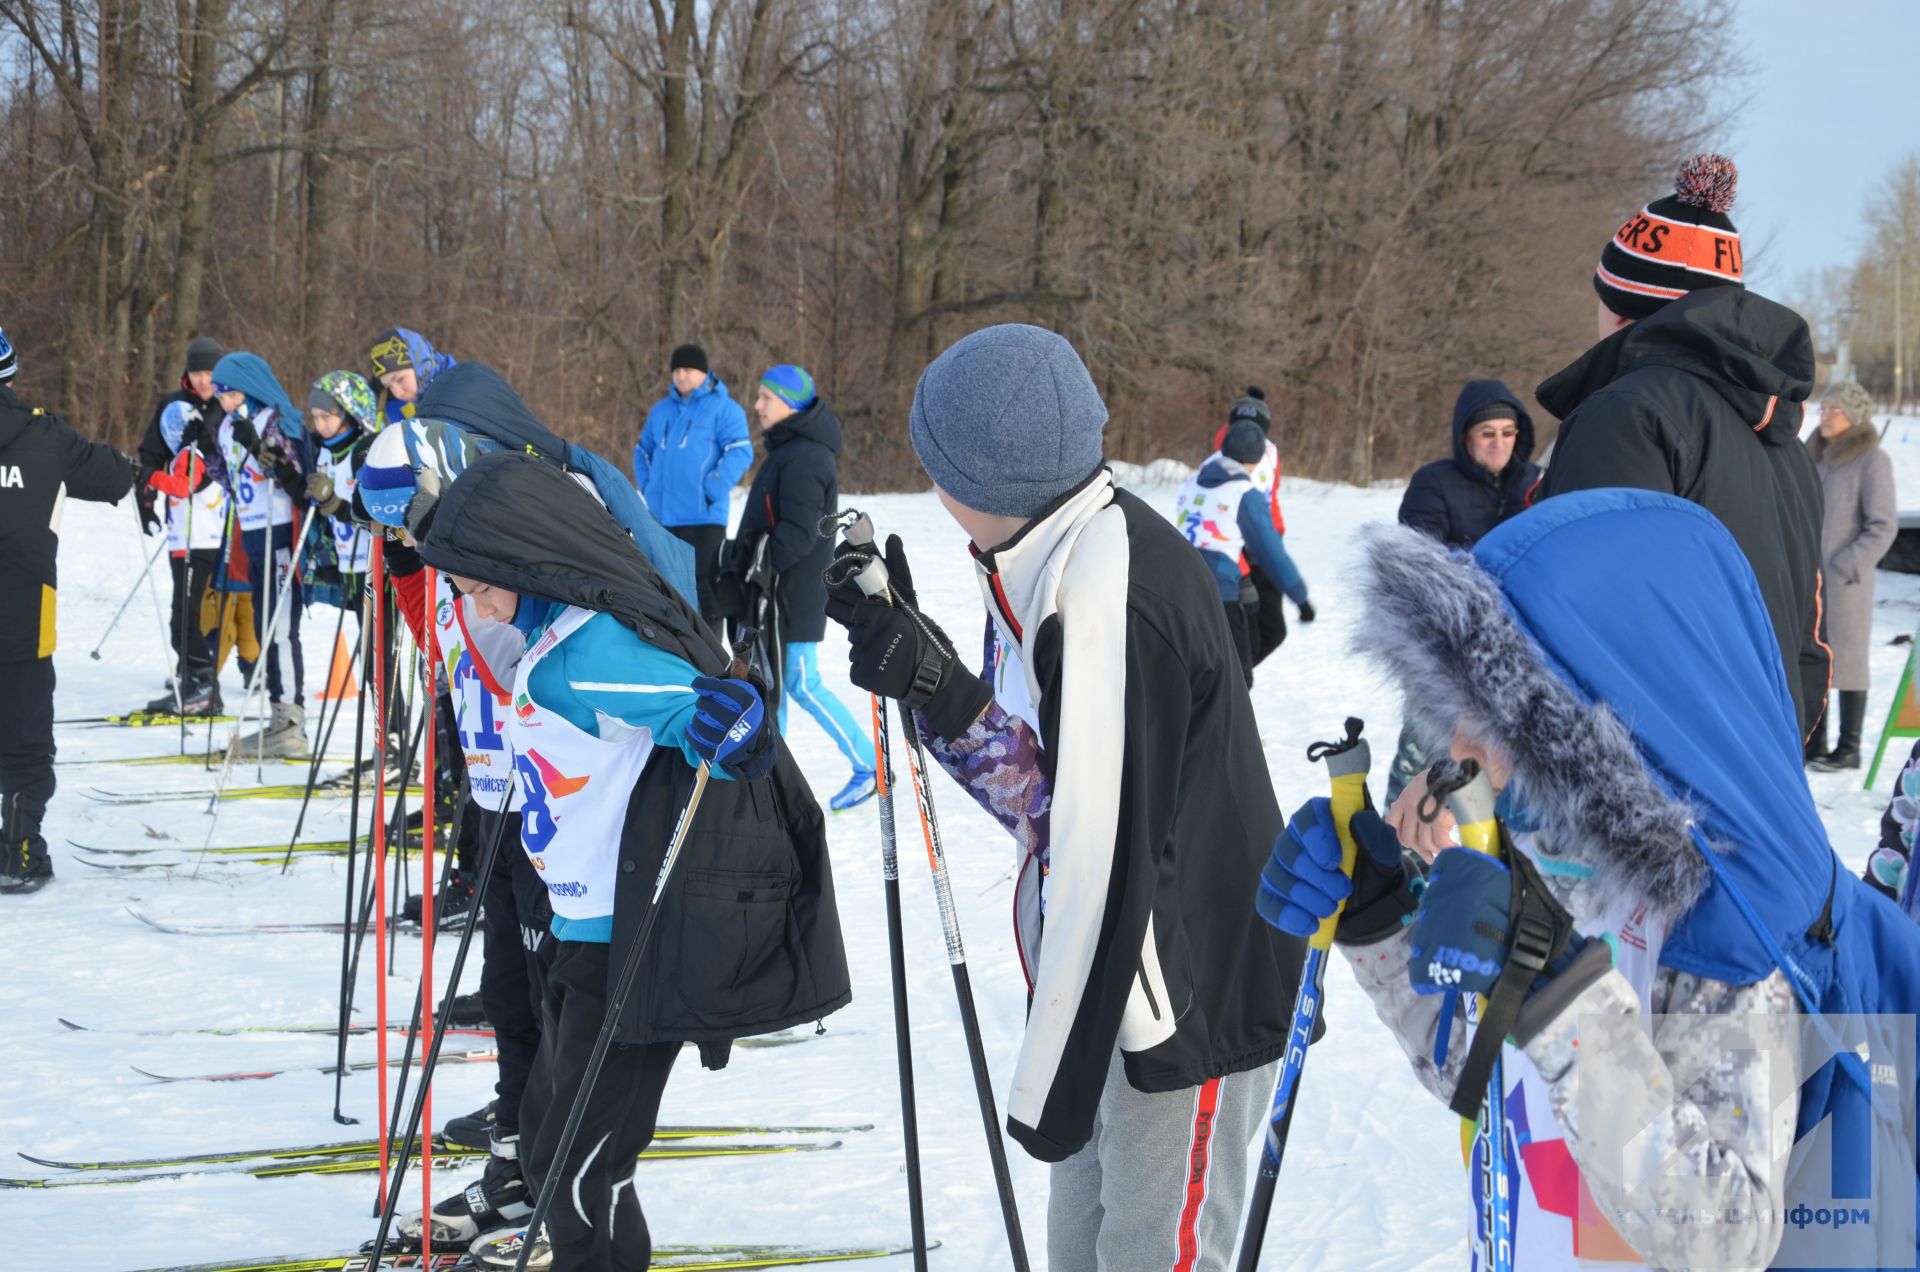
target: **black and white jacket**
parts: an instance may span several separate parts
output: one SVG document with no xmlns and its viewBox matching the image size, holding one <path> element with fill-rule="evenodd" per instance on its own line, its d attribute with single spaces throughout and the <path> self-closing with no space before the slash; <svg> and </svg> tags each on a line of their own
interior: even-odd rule
<svg viewBox="0 0 1920 1272">
<path fill-rule="evenodd" d="M 1120 1046 L 1129 1082 L 1142 1092 L 1172 1091 L 1266 1064 L 1284 1051 L 1305 946 L 1260 922 L 1253 901 L 1260 871 L 1282 823 L 1244 681 L 1211 574 L 1196 552 L 1162 516 L 1114 483 L 1104 468 L 1004 545 L 975 557 L 1000 652 L 993 672 L 999 704 L 1038 734 L 1051 803 L 1040 868 L 1021 871 L 1019 935 L 1031 987 L 1029 1018 L 1008 1101 L 1009 1132 L 1035 1158 L 1060 1161 L 1087 1144 L 1114 1046 Z"/>
</svg>

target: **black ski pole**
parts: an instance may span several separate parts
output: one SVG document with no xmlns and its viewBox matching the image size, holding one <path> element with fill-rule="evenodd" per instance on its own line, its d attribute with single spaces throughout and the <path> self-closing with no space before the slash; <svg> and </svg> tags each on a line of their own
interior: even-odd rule
<svg viewBox="0 0 1920 1272">
<path fill-rule="evenodd" d="M 561 1133 L 554 1155 L 545 1171 L 536 1203 L 527 1224 L 512 1272 L 526 1272 L 529 1257 L 553 1205 L 561 1175 L 561 1169 L 573 1150 L 588 1102 L 612 1044 L 627 996 L 631 991 L 662 907 L 662 897 L 710 779 L 710 766 L 703 762 L 696 772 L 694 786 L 676 824 L 666 850 L 646 910 L 609 996 L 606 1013 Z"/>
<path fill-rule="evenodd" d="M 101 652 L 105 644 L 134 598 L 144 585 L 159 557 L 166 550 L 167 544 L 163 538 L 150 556 L 144 568 L 131 589 L 116 611 L 96 646 L 89 654 L 90 660 L 101 661 Z"/>
<path fill-rule="evenodd" d="M 417 1092 L 409 1113 L 404 1137 L 374 1241 L 370 1249 L 376 1253 L 385 1251 L 387 1238 L 399 1205 L 404 1177 L 422 1126 L 426 1096 L 435 1073 L 447 1030 L 435 1029 L 426 1055 Z M 473 907 L 467 917 L 452 967 L 448 984 L 448 999 L 457 990 L 470 946 L 512 813 L 511 787 L 483 856 Z M 418 1000 L 409 1034 L 418 1034 L 421 1022 Z M 423 1224 L 432 1224 L 432 1215 L 423 1213 Z M 396 1096 L 396 1113 L 401 1096 Z"/>
<path fill-rule="evenodd" d="M 887 715 L 877 695 L 871 701 L 883 862 L 884 895 L 887 919 L 898 1075 L 902 1110 L 905 1163 L 915 1272 L 927 1272 L 927 1248 L 917 1121 L 917 1111 L 906 979 L 895 812 L 893 796 L 894 780 Z"/>
<path fill-rule="evenodd" d="M 371 587 L 363 584 L 360 599 L 359 635 L 356 646 L 356 660 L 360 665 L 360 692 L 356 704 L 355 735 L 344 904 L 339 1003 L 338 1059 L 333 1117 L 338 1124 L 356 1124 L 358 1120 L 345 1116 L 341 1108 L 348 1031 L 353 993 L 351 981 L 356 943 L 353 932 L 355 866 L 365 745 L 366 701 L 373 691 L 367 672 L 370 666 L 370 655 L 377 656 L 368 639 L 369 624 L 365 620 Z"/>
<path fill-rule="evenodd" d="M 1028 1272 L 1029 1262 L 972 990 L 952 888 L 926 773 L 927 761 L 911 710 L 898 702 L 901 727 L 908 744 L 907 764 L 923 833 L 981 1115 L 1013 1267 L 1019 1272 Z M 872 520 L 851 510 L 840 519 L 845 543 L 867 559 L 845 577 L 869 597 L 879 597 L 891 604 L 903 604 L 893 593 L 886 565 L 878 554 Z"/>
<path fill-rule="evenodd" d="M 323 719 L 296 822 L 282 866 L 283 875 L 289 869 L 310 805 L 320 770 L 335 727 L 344 705 L 344 697 L 334 697 L 332 716 L 327 716 L 324 701 L 321 710 Z M 343 630 L 347 607 L 343 596 L 336 628 L 336 639 L 332 646 L 336 659 L 341 646 L 340 637 Z M 335 669 L 330 661 L 328 676 L 331 689 Z M 365 632 L 363 627 L 357 640 L 364 641 Z"/>
</svg>

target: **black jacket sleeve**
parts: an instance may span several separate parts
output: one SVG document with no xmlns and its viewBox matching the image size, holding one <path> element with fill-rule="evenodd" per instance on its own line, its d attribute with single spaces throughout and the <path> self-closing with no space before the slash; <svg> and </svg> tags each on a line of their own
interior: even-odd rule
<svg viewBox="0 0 1920 1272">
<path fill-rule="evenodd" d="M 818 539 L 820 520 L 831 512 L 827 500 L 835 483 L 834 462 L 831 454 L 823 447 L 808 446 L 805 452 L 788 463 L 782 471 L 775 503 L 776 520 L 771 532 L 770 552 L 775 573 L 784 574 L 806 559 L 812 552 Z"/>
<path fill-rule="evenodd" d="M 1398 511 L 1398 519 L 1400 523 L 1420 531 L 1443 543 L 1452 543 L 1450 520 L 1445 495 L 1429 469 L 1423 469 L 1416 472 L 1409 482 Z"/>
<path fill-rule="evenodd" d="M 82 500 L 115 503 L 131 490 L 135 473 L 133 461 L 111 447 L 101 443 L 88 441 L 56 416 L 47 415 L 48 425 L 61 430 L 66 468 L 65 482 L 68 496 Z"/>
</svg>

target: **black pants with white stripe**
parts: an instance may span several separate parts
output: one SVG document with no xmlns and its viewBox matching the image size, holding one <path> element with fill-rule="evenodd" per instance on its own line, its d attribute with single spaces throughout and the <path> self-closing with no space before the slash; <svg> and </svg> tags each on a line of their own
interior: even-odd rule
<svg viewBox="0 0 1920 1272">
<path fill-rule="evenodd" d="M 520 845 L 519 812 L 507 813 L 508 826 L 499 830 L 500 813 L 469 802 L 463 827 L 472 826 L 477 853 L 483 854 L 497 832 L 502 835 L 482 910 L 484 936 L 480 999 L 493 1029 L 499 1055 L 494 1114 L 501 1128 L 519 1130 L 523 1098 L 541 1038 L 541 1015 L 546 989 L 546 965 L 556 943 L 549 930 L 551 914 L 545 887 Z"/>
<path fill-rule="evenodd" d="M 634 1183 L 639 1154 L 653 1139 L 663 1091 L 682 1044 L 675 1042 L 632 1047 L 612 1046 L 591 1092 L 580 1130 L 566 1162 L 554 1160 L 571 1105 L 584 1080 L 587 1062 L 606 1014 L 610 948 L 607 944 L 560 941 L 548 972 L 540 1045 L 521 1105 L 521 1156 L 531 1188 L 541 1189 L 550 1171 L 559 1175 L 559 1187 L 547 1221 L 554 1268 L 572 1272 L 639 1272 L 650 1264 L 651 1240 Z"/>
</svg>

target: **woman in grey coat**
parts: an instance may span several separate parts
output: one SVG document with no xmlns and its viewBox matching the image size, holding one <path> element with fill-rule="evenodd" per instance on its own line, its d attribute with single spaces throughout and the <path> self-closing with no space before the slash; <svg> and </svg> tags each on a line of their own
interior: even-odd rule
<svg viewBox="0 0 1920 1272">
<path fill-rule="evenodd" d="M 1876 565 L 1893 543 L 1899 523 L 1891 462 L 1871 421 L 1871 398 L 1861 386 L 1849 379 L 1830 385 L 1823 401 L 1817 434 L 1806 443 L 1823 485 L 1824 509 L 1822 537 L 1825 631 L 1832 653 L 1831 689 L 1839 691 L 1839 733 L 1837 745 L 1828 752 L 1824 714 L 1806 745 L 1809 764 L 1818 770 L 1858 769 L 1869 684 L 1869 657 Z"/>
</svg>

